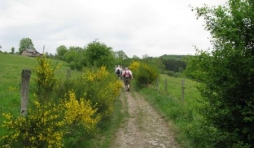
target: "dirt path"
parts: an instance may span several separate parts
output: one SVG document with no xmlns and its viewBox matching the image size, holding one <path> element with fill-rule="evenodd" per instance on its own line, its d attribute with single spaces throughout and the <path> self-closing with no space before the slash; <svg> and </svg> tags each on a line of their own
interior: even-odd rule
<svg viewBox="0 0 254 148">
<path fill-rule="evenodd" d="M 123 96 L 121 97 L 123 104 L 128 111 L 129 117 L 126 122 L 116 135 L 116 139 L 111 148 L 179 148 L 179 146 L 176 142 L 174 138 L 174 133 L 170 129 L 169 124 L 164 121 L 164 120 L 151 105 L 135 92 L 124 92 Z"/>
</svg>

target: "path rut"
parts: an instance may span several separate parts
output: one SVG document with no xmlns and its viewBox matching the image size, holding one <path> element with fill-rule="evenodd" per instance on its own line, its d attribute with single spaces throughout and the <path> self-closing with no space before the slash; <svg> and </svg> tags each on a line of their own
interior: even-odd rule
<svg viewBox="0 0 254 148">
<path fill-rule="evenodd" d="M 180 148 L 179 144 L 175 140 L 174 132 L 170 129 L 170 125 L 158 113 L 142 96 L 135 92 L 124 92 L 123 97 L 121 97 L 122 102 L 127 106 L 129 116 L 124 125 L 119 130 L 116 134 L 116 138 L 112 144 L 111 148 Z"/>
</svg>

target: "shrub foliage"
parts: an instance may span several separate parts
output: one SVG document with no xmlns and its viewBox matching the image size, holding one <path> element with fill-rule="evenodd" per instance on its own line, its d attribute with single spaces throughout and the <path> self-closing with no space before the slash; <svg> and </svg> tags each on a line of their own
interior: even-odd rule
<svg viewBox="0 0 254 148">
<path fill-rule="evenodd" d="M 2 122 L 0 128 L 4 128 L 6 132 L 3 136 L 0 137 L 0 145 L 3 147 L 60 147 L 80 146 L 80 142 L 85 141 L 96 133 L 99 127 L 98 124 L 104 119 L 112 113 L 115 99 L 119 94 L 119 90 L 121 86 L 120 80 L 118 80 L 106 70 L 106 66 L 99 69 L 87 69 L 77 80 L 57 80 L 54 76 L 54 72 L 55 70 L 48 59 L 45 56 L 37 58 L 38 64 L 37 68 L 35 69 L 36 77 L 35 81 L 37 86 L 37 89 L 29 107 L 27 116 L 15 116 L 7 112 L 1 113 L 5 120 Z"/>
<path fill-rule="evenodd" d="M 137 62 L 133 62 L 130 66 L 130 68 L 133 72 L 135 80 L 136 85 L 140 88 L 145 87 L 150 84 L 154 82 L 158 76 L 159 75 L 159 71 L 158 70 L 155 66 L 146 64 L 147 63 Z"/>
<path fill-rule="evenodd" d="M 198 17 L 204 17 L 206 29 L 211 32 L 213 38 L 212 41 L 214 48 L 213 52 L 203 51 L 199 51 L 193 63 L 197 66 L 197 70 L 193 76 L 197 78 L 203 84 L 200 88 L 202 95 L 208 105 L 202 109 L 202 113 L 205 118 L 206 127 L 210 129 L 215 129 L 216 132 L 213 143 L 215 147 L 244 147 L 254 147 L 254 136 L 253 132 L 254 124 L 254 91 L 253 93 L 254 87 L 254 51 L 254 23 L 254 9 L 252 0 L 230 0 L 225 6 L 221 6 L 209 8 L 208 6 L 201 7 L 196 9 Z"/>
</svg>

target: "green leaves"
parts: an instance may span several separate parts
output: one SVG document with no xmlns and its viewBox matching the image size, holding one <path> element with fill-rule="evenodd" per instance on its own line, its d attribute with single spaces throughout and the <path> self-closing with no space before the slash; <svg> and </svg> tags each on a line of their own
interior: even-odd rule
<svg viewBox="0 0 254 148">
<path fill-rule="evenodd" d="M 254 104 L 249 102 L 254 102 L 254 72 L 250 69 L 254 68 L 253 60 L 254 54 L 254 9 L 252 0 L 230 0 L 225 6 L 211 7 L 206 6 L 195 9 L 198 17 L 203 17 L 205 21 L 205 27 L 212 35 L 213 51 L 198 51 L 197 56 L 191 60 L 191 65 L 187 69 L 191 67 L 193 71 L 188 73 L 201 82 L 202 82 L 202 86 L 200 90 L 203 98 L 209 103 L 209 106 L 203 110 L 203 114 L 208 122 L 210 127 L 214 127 L 218 129 L 218 134 L 226 138 L 221 139 L 217 139 L 217 146 L 222 147 L 233 147 L 238 145 L 240 141 L 242 146 L 247 145 L 254 146 L 254 137 L 252 132 L 254 127 L 253 123 L 254 119 L 250 113 L 254 111 Z"/>
<path fill-rule="evenodd" d="M 108 67 L 113 65 L 114 55 L 114 54 L 111 47 L 109 47 L 105 44 L 97 41 L 92 41 L 94 42 L 89 43 L 86 48 L 86 54 L 85 52 L 87 59 L 87 63 L 88 61 L 89 65 L 99 67 L 103 66 L 107 66 Z"/>
<path fill-rule="evenodd" d="M 29 38 L 24 38 L 20 40 L 19 48 L 19 52 L 22 53 L 23 50 L 28 49 L 34 49 L 34 46 L 32 40 Z"/>
</svg>

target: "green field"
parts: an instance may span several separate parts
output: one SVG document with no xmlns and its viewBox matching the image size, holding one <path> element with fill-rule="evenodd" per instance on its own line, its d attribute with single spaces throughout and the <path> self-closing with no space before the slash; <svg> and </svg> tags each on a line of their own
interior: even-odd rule
<svg viewBox="0 0 254 148">
<path fill-rule="evenodd" d="M 28 57 L 17 55 L 0 53 L 0 68 L 1 66 L 0 73 L 0 97 L 1 101 L 0 106 L 0 110 L 1 112 L 9 110 L 13 113 L 15 114 L 19 114 L 20 108 L 20 102 L 21 94 L 20 90 L 21 82 L 21 74 L 23 69 L 29 69 L 32 71 L 30 81 L 30 96 L 34 94 L 32 93 L 35 86 L 34 77 L 35 79 L 35 74 L 33 71 L 36 67 L 38 63 L 35 57 Z M 61 79 L 61 78 L 65 78 L 67 74 L 67 70 L 69 69 L 68 64 L 64 62 L 55 60 L 51 60 L 52 65 L 56 65 L 57 63 L 61 65 L 59 69 L 56 70 L 56 78 Z M 72 77 L 74 77 L 80 74 L 80 72 L 74 71 L 71 72 Z"/>
</svg>

